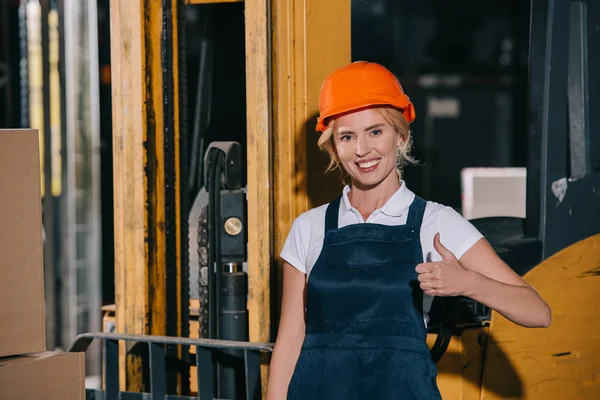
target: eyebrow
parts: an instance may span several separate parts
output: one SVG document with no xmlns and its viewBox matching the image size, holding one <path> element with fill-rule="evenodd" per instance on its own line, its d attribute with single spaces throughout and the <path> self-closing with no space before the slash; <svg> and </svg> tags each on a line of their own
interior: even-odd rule
<svg viewBox="0 0 600 400">
<path fill-rule="evenodd" d="M 366 132 L 370 131 L 376 128 L 380 128 L 384 126 L 384 124 L 382 123 L 377 123 L 379 124 L 375 124 L 364 129 L 365 133 Z M 353 133 L 351 130 L 347 130 L 343 129 L 345 130 L 341 130 L 336 134 L 341 135 Z"/>
<path fill-rule="evenodd" d="M 376 128 L 380 128 L 384 126 L 384 124 L 382 123 L 377 123 L 379 124 L 375 124 L 369 127 L 368 127 L 364 130 L 365 132 L 370 131 Z"/>
</svg>

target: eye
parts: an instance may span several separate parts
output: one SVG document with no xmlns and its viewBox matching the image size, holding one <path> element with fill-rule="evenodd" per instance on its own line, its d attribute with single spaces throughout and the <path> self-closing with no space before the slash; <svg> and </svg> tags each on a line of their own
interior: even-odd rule
<svg viewBox="0 0 600 400">
<path fill-rule="evenodd" d="M 340 136 L 340 140 L 343 141 L 347 141 L 352 139 L 352 136 L 347 134 Z"/>
<path fill-rule="evenodd" d="M 377 129 L 375 130 L 374 130 L 370 133 L 375 136 L 376 136 L 381 134 L 382 132 L 381 130 Z"/>
</svg>

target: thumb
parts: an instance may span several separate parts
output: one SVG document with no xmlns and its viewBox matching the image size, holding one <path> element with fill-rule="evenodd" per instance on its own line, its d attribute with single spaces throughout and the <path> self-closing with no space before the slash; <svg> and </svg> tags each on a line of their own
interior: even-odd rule
<svg viewBox="0 0 600 400">
<path fill-rule="evenodd" d="M 455 258 L 454 254 L 441 244 L 439 231 L 434 237 L 434 246 L 435 250 L 439 253 L 443 260 L 448 260 L 455 259 Z"/>
</svg>

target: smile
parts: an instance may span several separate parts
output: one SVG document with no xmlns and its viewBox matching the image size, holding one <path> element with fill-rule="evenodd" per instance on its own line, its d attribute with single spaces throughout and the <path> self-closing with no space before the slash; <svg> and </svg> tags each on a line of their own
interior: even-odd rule
<svg viewBox="0 0 600 400">
<path fill-rule="evenodd" d="M 381 160 L 381 158 L 378 158 L 380 159 L 367 161 L 362 162 L 358 162 L 356 163 L 360 169 L 364 170 L 368 170 L 375 169 L 375 167 Z"/>
<path fill-rule="evenodd" d="M 375 159 L 377 160 L 373 160 L 364 162 L 357 163 L 358 166 L 362 169 L 367 169 L 373 167 L 379 163 L 381 159 Z"/>
</svg>

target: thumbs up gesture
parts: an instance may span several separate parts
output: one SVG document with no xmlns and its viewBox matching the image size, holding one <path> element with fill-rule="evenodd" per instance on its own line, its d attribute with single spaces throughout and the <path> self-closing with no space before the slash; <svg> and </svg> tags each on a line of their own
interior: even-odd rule
<svg viewBox="0 0 600 400">
<path fill-rule="evenodd" d="M 417 265 L 416 270 L 421 289 L 428 295 L 435 296 L 464 296 L 466 291 L 470 274 L 468 270 L 464 268 L 452 253 L 440 243 L 439 232 L 434 237 L 434 247 L 441 257 L 442 261 L 421 263 Z"/>
</svg>

